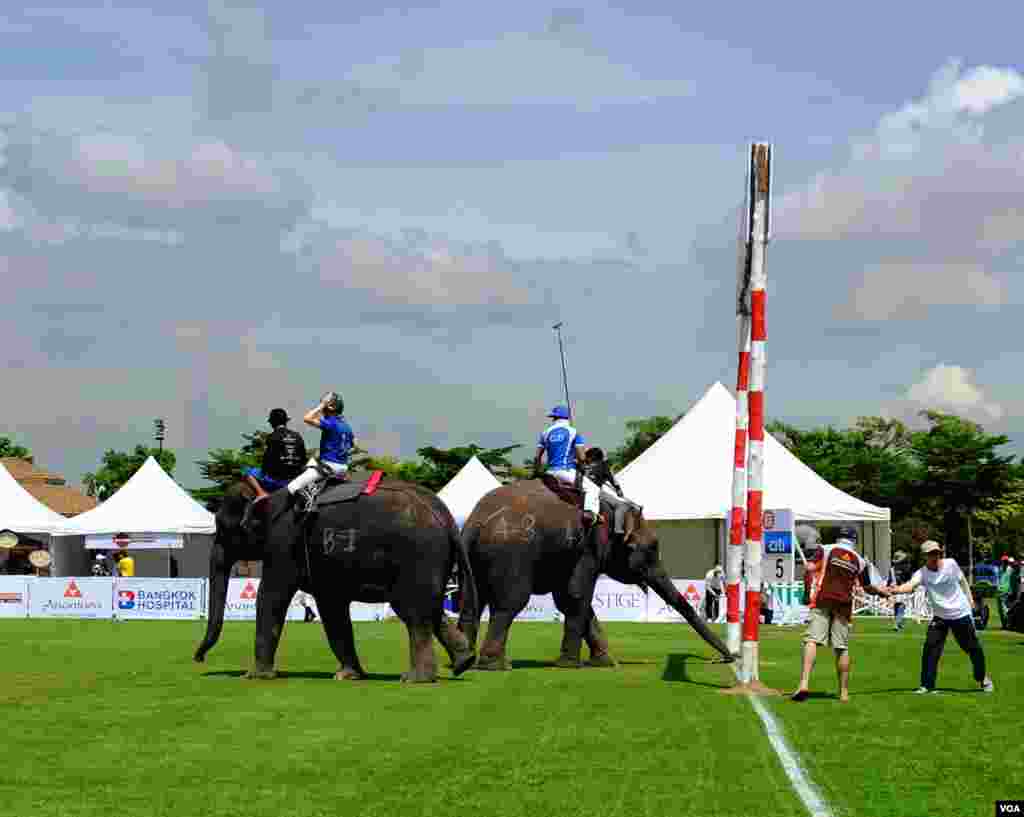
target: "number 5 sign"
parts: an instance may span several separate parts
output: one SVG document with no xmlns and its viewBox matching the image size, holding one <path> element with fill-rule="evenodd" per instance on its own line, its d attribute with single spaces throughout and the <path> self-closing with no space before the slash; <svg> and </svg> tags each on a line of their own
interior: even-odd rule
<svg viewBox="0 0 1024 817">
<path fill-rule="evenodd" d="M 766 569 L 763 576 L 764 583 L 792 582 L 795 573 L 794 526 L 793 510 L 787 509 L 764 510 L 763 519 L 764 530 L 763 535 L 763 559 Z"/>
</svg>

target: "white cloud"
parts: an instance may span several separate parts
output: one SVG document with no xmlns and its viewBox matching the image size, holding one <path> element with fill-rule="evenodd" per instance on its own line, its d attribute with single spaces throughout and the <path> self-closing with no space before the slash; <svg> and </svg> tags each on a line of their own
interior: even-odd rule
<svg viewBox="0 0 1024 817">
<path fill-rule="evenodd" d="M 570 104 L 589 106 L 603 103 L 643 101 L 659 98 L 690 96 L 694 91 L 694 84 L 687 79 L 645 77 L 629 66 L 616 63 L 595 49 L 559 38 L 512 32 L 497 39 L 471 42 L 456 48 L 431 48 L 400 57 L 357 66 L 350 71 L 348 78 L 365 87 L 376 90 L 397 90 L 402 103 L 427 105 Z"/>
<path fill-rule="evenodd" d="M 851 292 L 848 301 L 836 308 L 836 318 L 841 319 L 886 320 L 901 318 L 925 318 L 929 306 L 977 305 L 982 306 L 1000 306 L 1004 301 L 1005 295 L 1002 283 L 982 268 L 971 264 L 882 263 L 866 269 L 860 281 Z"/>
<path fill-rule="evenodd" d="M 905 398 L 921 408 L 945 410 L 976 420 L 997 420 L 1003 416 L 1004 410 L 1002 406 L 989 400 L 981 389 L 973 383 L 973 372 L 962 367 L 942 363 L 925 372 L 920 380 L 909 388 Z"/>
</svg>

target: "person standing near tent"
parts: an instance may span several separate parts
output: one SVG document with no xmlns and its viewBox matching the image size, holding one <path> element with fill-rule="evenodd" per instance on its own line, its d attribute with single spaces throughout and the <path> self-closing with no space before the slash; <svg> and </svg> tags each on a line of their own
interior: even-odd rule
<svg viewBox="0 0 1024 817">
<path fill-rule="evenodd" d="M 830 645 L 834 650 L 841 703 L 849 700 L 850 659 L 848 645 L 851 626 L 854 587 L 859 580 L 866 594 L 887 597 L 890 591 L 874 586 L 871 565 L 855 550 L 856 530 L 849 527 L 840 528 L 840 538 L 832 545 L 824 545 L 816 553 L 810 600 L 810 620 L 804 641 L 802 673 L 798 688 L 790 698 L 794 701 L 804 701 L 809 695 L 809 679 L 814 666 L 818 646 Z"/>
<path fill-rule="evenodd" d="M 134 577 L 135 573 L 135 565 L 134 560 L 127 551 L 123 551 L 118 557 L 116 561 L 118 573 L 121 577 Z"/>
<path fill-rule="evenodd" d="M 976 631 L 972 610 L 976 606 L 967 580 L 954 558 L 943 558 L 942 545 L 929 539 L 920 546 L 926 560 L 925 566 L 914 573 L 910 580 L 891 589 L 892 593 L 910 593 L 920 586 L 924 586 L 933 610 L 933 618 L 928 628 L 922 654 L 920 686 L 915 692 L 920 695 L 935 692 L 938 665 L 948 633 L 952 629 L 955 640 L 971 660 L 974 678 L 983 692 L 994 692 L 994 685 L 986 670 L 985 656 Z"/>
<path fill-rule="evenodd" d="M 718 621 L 720 598 L 723 591 L 724 573 L 721 565 L 715 565 L 705 576 L 705 616 L 707 621 L 712 622 Z"/>
</svg>

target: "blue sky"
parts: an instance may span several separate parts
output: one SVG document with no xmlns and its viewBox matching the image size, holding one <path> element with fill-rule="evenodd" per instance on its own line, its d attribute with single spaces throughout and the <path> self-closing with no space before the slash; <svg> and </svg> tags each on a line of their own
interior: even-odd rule
<svg viewBox="0 0 1024 817">
<path fill-rule="evenodd" d="M 775 144 L 774 238 L 769 257 L 768 414 L 797 424 L 848 423 L 863 413 L 913 418 L 922 407 L 955 411 L 1024 440 L 1019 333 L 1024 295 L 1015 275 L 1024 257 L 1024 77 L 1019 56 L 1020 4 L 986 4 L 983 14 L 919 4 L 862 4 L 842 18 L 822 5 L 792 4 L 758 19 L 726 4 L 549 5 L 545 4 L 259 5 L 218 1 L 157 6 L 67 4 L 0 13 L 0 271 L 9 295 L 0 341 L 5 398 L 0 430 L 31 446 L 42 464 L 78 481 L 104 451 L 148 440 L 153 417 L 165 417 L 184 483 L 199 484 L 194 462 L 210 447 L 233 447 L 278 404 L 297 417 L 328 387 L 343 392 L 360 441 L 376 452 L 412 456 L 419 445 L 532 443 L 546 411 L 560 396 L 560 371 L 551 323 L 565 321 L 569 378 L 580 424 L 597 444 L 615 447 L 629 418 L 684 411 L 714 381 L 735 382 L 734 284 L 736 213 L 741 202 L 746 144 L 756 138 Z"/>
</svg>

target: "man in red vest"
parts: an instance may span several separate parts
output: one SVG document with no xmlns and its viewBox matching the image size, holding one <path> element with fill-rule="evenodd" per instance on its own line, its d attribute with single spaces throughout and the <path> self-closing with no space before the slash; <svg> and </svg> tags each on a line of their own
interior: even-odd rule
<svg viewBox="0 0 1024 817">
<path fill-rule="evenodd" d="M 856 529 L 843 527 L 835 544 L 822 546 L 815 555 L 816 569 L 814 570 L 810 595 L 810 620 L 804 641 L 802 675 L 798 689 L 791 696 L 793 701 L 804 701 L 809 695 L 809 678 L 814 665 L 818 646 L 831 645 L 835 653 L 840 702 L 847 702 L 849 698 L 848 686 L 850 663 L 848 645 L 855 584 L 859 581 L 868 595 L 889 596 L 889 589 L 875 586 L 871 577 L 871 565 L 855 550 L 857 534 Z"/>
</svg>

